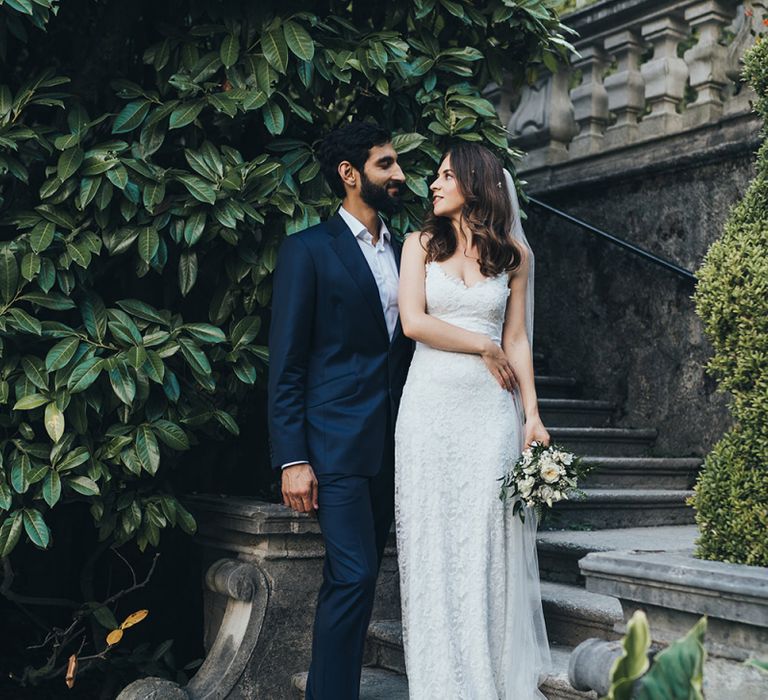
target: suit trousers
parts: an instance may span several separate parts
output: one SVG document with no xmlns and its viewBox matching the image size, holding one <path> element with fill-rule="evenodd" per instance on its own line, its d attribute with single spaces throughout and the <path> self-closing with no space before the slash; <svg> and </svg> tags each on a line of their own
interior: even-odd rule
<svg viewBox="0 0 768 700">
<path fill-rule="evenodd" d="M 351 475 L 318 475 L 318 517 L 326 549 L 322 583 L 318 597 L 313 634 L 312 659 L 307 683 L 306 700 L 358 700 L 364 643 L 373 606 L 376 582 L 385 546 L 394 517 L 394 456 L 393 433 L 390 427 L 380 470 L 374 477 Z"/>
</svg>

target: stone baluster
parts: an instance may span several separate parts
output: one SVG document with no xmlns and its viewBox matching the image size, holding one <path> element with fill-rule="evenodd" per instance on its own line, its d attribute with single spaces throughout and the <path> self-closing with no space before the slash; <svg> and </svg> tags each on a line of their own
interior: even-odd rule
<svg viewBox="0 0 768 700">
<path fill-rule="evenodd" d="M 526 150 L 527 154 L 523 165 L 527 170 L 566 160 L 568 156 L 568 145 L 577 130 L 568 88 L 568 72 L 564 70 L 555 74 L 543 76 L 534 84 L 523 88 L 520 103 L 508 122 L 511 144 Z"/>
<path fill-rule="evenodd" d="M 608 63 L 607 56 L 600 46 L 590 45 L 580 49 L 581 57 L 573 62 L 573 66 L 582 71 L 582 82 L 570 92 L 575 119 L 580 128 L 569 148 L 570 156 L 574 157 L 600 151 L 603 146 L 605 128 L 609 118 L 608 95 L 603 83 L 603 74 Z"/>
<path fill-rule="evenodd" d="M 642 137 L 659 136 L 680 130 L 683 125 L 682 116 L 677 110 L 684 96 L 688 73 L 688 67 L 685 61 L 677 56 L 677 46 L 688 34 L 686 25 L 674 17 L 666 16 L 643 25 L 641 31 L 643 37 L 653 45 L 653 58 L 642 65 L 641 70 L 646 86 L 645 95 L 650 105 L 650 113 L 643 118 L 640 127 Z"/>
<path fill-rule="evenodd" d="M 690 84 L 697 92 L 697 100 L 689 106 L 686 115 L 686 126 L 692 126 L 720 119 L 723 109 L 723 88 L 729 83 L 726 73 L 728 49 L 719 42 L 722 30 L 733 18 L 734 2 L 725 3 L 719 0 L 704 0 L 685 9 L 685 18 L 692 29 L 698 29 L 699 39 L 697 44 L 685 52 L 684 58 L 688 65 L 690 74 Z"/>
<path fill-rule="evenodd" d="M 625 30 L 606 37 L 604 44 L 606 52 L 615 56 L 618 65 L 617 71 L 604 79 L 604 86 L 608 96 L 609 109 L 616 115 L 616 122 L 606 130 L 605 139 L 606 147 L 620 146 L 635 139 L 637 131 L 637 121 L 645 106 L 644 79 L 638 67 L 642 48 L 640 40 L 634 32 Z"/>
</svg>

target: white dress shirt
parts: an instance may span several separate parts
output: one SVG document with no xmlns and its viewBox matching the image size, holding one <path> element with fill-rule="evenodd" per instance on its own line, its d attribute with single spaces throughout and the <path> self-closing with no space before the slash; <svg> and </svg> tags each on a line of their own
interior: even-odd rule
<svg viewBox="0 0 768 700">
<path fill-rule="evenodd" d="M 363 223 L 341 206 L 338 212 L 355 237 L 361 249 L 376 282 L 390 340 L 392 339 L 399 315 L 398 298 L 399 277 L 395 255 L 391 241 L 391 234 L 384 222 L 380 219 L 380 229 L 378 241 L 374 246 L 372 235 Z M 308 463 L 304 461 L 285 463 L 281 468 Z"/>
</svg>

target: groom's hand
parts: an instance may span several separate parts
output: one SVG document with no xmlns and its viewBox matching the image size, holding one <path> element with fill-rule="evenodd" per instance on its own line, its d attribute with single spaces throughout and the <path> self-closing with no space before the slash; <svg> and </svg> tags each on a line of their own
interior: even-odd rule
<svg viewBox="0 0 768 700">
<path fill-rule="evenodd" d="M 318 509 L 318 483 L 313 470 L 309 464 L 305 463 L 287 467 L 282 472 L 282 493 L 284 504 L 297 512 L 311 512 Z"/>
</svg>

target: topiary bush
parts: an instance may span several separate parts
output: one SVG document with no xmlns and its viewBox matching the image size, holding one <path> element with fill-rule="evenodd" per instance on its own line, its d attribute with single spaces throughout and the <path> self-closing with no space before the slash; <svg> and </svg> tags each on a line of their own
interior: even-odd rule
<svg viewBox="0 0 768 700">
<path fill-rule="evenodd" d="M 761 37 L 744 58 L 744 78 L 750 82 L 757 95 L 755 110 L 766 120 L 765 139 L 758 152 L 756 176 L 743 199 L 733 208 L 722 237 L 711 246 L 699 271 L 695 297 L 696 308 L 715 350 L 707 369 L 719 380 L 719 390 L 730 392 L 734 426 L 707 456 L 692 499 L 700 532 L 697 553 L 699 557 L 768 567 L 768 401 L 768 41 Z"/>
</svg>

